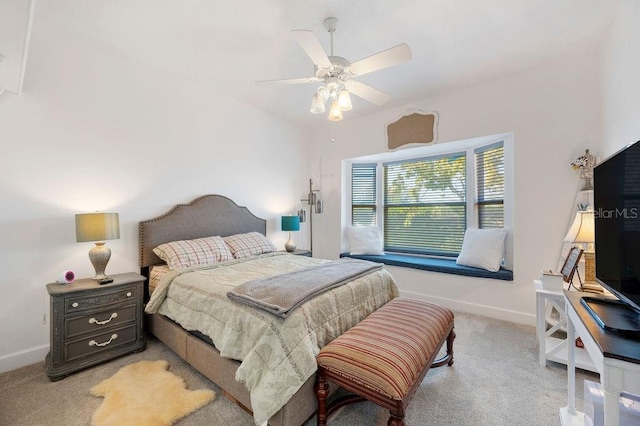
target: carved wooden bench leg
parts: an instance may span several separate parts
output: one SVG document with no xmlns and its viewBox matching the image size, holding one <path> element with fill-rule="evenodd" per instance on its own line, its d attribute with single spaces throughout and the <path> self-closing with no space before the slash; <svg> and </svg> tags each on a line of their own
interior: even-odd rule
<svg viewBox="0 0 640 426">
<path fill-rule="evenodd" d="M 406 424 L 404 420 L 405 415 L 404 410 L 396 411 L 394 411 L 390 410 L 390 416 L 387 423 L 387 426 L 406 426 Z"/>
<path fill-rule="evenodd" d="M 449 366 L 453 365 L 454 361 L 453 353 L 454 355 L 453 347 L 453 343 L 455 339 L 456 335 L 456 333 L 452 329 L 447 339 L 447 354 L 448 354 L 450 358 L 448 363 L 448 367 Z"/>
<path fill-rule="evenodd" d="M 453 354 L 454 353 L 453 348 L 453 343 L 455 339 L 456 335 L 453 329 L 447 337 L 446 343 L 447 351 L 446 355 L 436 360 L 432 363 L 431 368 L 439 367 L 445 364 L 449 366 L 453 365 L 454 361 Z"/>
<path fill-rule="evenodd" d="M 327 399 L 329 395 L 329 386 L 328 382 L 322 374 L 318 373 L 316 379 L 314 387 L 315 392 L 318 404 L 317 417 L 317 426 L 326 426 L 327 418 Z"/>
<path fill-rule="evenodd" d="M 327 400 L 330 392 L 329 382 L 323 373 L 323 369 L 319 368 L 316 374 L 316 380 L 314 388 L 318 404 L 317 417 L 317 426 L 326 426 L 329 418 L 333 412 L 346 405 L 354 403 L 366 401 L 367 399 L 357 394 L 349 394 L 334 400 L 329 404 Z"/>
</svg>

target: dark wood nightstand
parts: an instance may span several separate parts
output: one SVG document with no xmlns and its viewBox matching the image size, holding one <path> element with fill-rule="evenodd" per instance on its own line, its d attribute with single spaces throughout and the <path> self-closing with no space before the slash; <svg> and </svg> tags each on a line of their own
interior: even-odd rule
<svg viewBox="0 0 640 426">
<path fill-rule="evenodd" d="M 289 252 L 290 254 L 297 255 L 301 256 L 312 257 L 312 253 L 310 250 L 304 249 L 296 249 L 292 252 Z"/>
<path fill-rule="evenodd" d="M 81 279 L 69 284 L 47 284 L 50 300 L 51 329 L 50 334 L 50 351 L 46 358 L 46 370 L 50 380 L 55 381 L 77 371 L 128 353 L 143 351 L 145 344 L 142 333 L 143 285 L 145 278 L 137 273 L 124 273 L 110 276 L 115 280 L 111 284 L 99 285 L 95 279 Z"/>
</svg>

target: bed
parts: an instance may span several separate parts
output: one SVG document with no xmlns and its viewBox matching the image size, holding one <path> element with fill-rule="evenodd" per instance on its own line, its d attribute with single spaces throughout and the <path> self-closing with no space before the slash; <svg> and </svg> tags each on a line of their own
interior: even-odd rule
<svg viewBox="0 0 640 426">
<path fill-rule="evenodd" d="M 274 426 L 297 426 L 302 424 L 316 411 L 316 402 L 313 390 L 316 353 L 322 346 L 381 306 L 400 294 L 390 275 L 382 268 L 330 290 L 307 302 L 284 319 L 275 319 L 251 306 L 227 307 L 234 303 L 224 296 L 224 285 L 232 285 L 224 280 L 232 276 L 240 281 L 267 275 L 274 276 L 276 270 L 286 272 L 290 270 L 313 267 L 328 261 L 278 252 L 273 252 L 211 265 L 201 265 L 154 275 L 156 286 L 153 297 L 149 297 L 150 289 L 147 281 L 145 295 L 149 307 L 153 306 L 158 312 L 145 315 L 146 328 L 182 358 L 221 388 L 224 394 L 253 415 L 257 424 L 268 424 Z M 165 264 L 152 250 L 160 245 L 181 240 L 191 240 L 213 236 L 226 237 L 249 233 L 266 234 L 266 221 L 255 216 L 247 209 L 221 195 L 204 195 L 187 204 L 177 205 L 164 215 L 139 223 L 140 263 L 142 274 L 150 278 L 153 268 Z M 242 343 L 240 352 L 227 345 L 227 341 L 235 341 L 237 337 L 227 338 L 228 329 L 263 327 L 267 330 L 291 324 L 301 324 L 309 334 L 299 337 L 304 344 L 283 342 L 284 348 L 306 346 L 303 363 L 293 356 L 287 363 L 279 361 L 295 374 L 300 383 L 293 383 L 287 401 L 277 401 L 276 407 L 263 405 L 271 398 L 263 390 L 275 389 L 272 395 L 280 395 L 279 385 L 263 381 L 258 390 L 254 383 L 253 375 L 278 378 L 280 371 L 263 371 L 253 367 L 256 360 L 263 363 L 265 343 L 257 341 L 255 347 Z M 176 303 L 179 292 L 190 286 L 193 292 L 184 298 L 190 301 L 194 293 L 211 292 L 211 304 L 199 302 L 193 321 L 174 317 L 173 307 L 183 304 L 183 299 Z M 211 317 L 213 322 L 220 322 L 219 312 L 233 311 L 233 325 L 221 334 L 205 323 L 200 315 Z M 287 329 L 287 333 L 277 332 L 271 337 L 276 340 L 297 333 Z M 311 319 L 318 318 L 322 326 L 306 324 Z M 215 286 L 204 283 L 204 279 L 216 281 Z M 309 364 L 310 355 L 314 363 L 312 370 Z M 257 326 L 249 321 L 264 321 Z M 159 295 L 166 295 L 166 299 L 158 301 Z"/>
</svg>

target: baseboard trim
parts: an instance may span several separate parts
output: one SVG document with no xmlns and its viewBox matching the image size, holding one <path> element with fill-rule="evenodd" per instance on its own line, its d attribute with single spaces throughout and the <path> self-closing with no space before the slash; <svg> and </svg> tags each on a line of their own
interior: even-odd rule
<svg viewBox="0 0 640 426">
<path fill-rule="evenodd" d="M 44 361 L 46 356 L 49 351 L 50 345 L 46 345 L 38 346 L 33 348 L 8 354 L 0 357 L 0 373 L 2 373 L 20 368 L 25 366 Z"/>
<path fill-rule="evenodd" d="M 427 295 L 420 293 L 401 290 L 402 296 L 414 298 L 427 301 L 445 306 L 450 309 L 468 313 L 516 323 L 536 326 L 536 319 L 535 315 L 511 310 L 498 308 L 490 306 L 478 304 L 440 297 Z"/>
</svg>

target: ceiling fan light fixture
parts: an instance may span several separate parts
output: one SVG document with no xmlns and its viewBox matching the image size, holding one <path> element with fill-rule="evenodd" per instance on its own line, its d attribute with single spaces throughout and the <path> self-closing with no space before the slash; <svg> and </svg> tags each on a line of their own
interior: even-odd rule
<svg viewBox="0 0 640 426">
<path fill-rule="evenodd" d="M 328 100 L 329 96 L 329 90 L 328 88 L 324 86 L 320 86 L 318 89 L 317 93 L 321 96 L 323 102 L 325 102 Z"/>
<path fill-rule="evenodd" d="M 310 110 L 311 113 L 315 114 L 319 114 L 324 113 L 326 109 L 324 103 L 324 101 L 321 94 L 317 93 L 313 95 Z"/>
<path fill-rule="evenodd" d="M 400 44 L 353 62 L 339 56 L 334 56 L 333 41 L 333 36 L 338 24 L 338 19 L 331 17 L 324 20 L 324 25 L 330 36 L 330 55 L 326 51 L 311 30 L 292 30 L 293 36 L 314 65 L 313 75 L 309 77 L 274 80 L 257 81 L 256 83 L 262 85 L 270 84 L 279 85 L 318 83 L 322 84 L 313 96 L 310 113 L 319 114 L 325 111 L 327 102 L 331 102 L 331 111 L 329 115 L 329 120 L 338 121 L 342 119 L 342 112 L 352 110 L 351 94 L 370 102 L 378 106 L 382 106 L 390 99 L 389 95 L 354 78 L 390 67 L 410 60 L 413 56 L 409 47 L 406 43 Z"/>
<path fill-rule="evenodd" d="M 342 111 L 339 105 L 338 101 L 334 101 L 331 106 L 330 113 L 328 119 L 332 121 L 339 121 L 343 119 Z"/>
<path fill-rule="evenodd" d="M 346 90 L 343 89 L 339 94 L 338 97 L 338 103 L 342 111 L 348 111 L 352 109 L 352 104 L 350 96 L 350 93 Z"/>
</svg>

